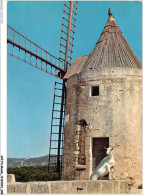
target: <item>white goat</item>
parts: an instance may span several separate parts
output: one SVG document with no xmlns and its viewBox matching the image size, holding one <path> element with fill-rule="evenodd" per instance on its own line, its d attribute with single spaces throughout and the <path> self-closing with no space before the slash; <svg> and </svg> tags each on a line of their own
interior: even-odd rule
<svg viewBox="0 0 143 195">
<path fill-rule="evenodd" d="M 105 147 L 103 148 L 107 150 L 106 153 L 107 155 L 100 163 L 95 169 L 91 175 L 90 178 L 92 180 L 96 180 L 104 176 L 109 173 L 109 180 L 111 180 L 111 171 L 112 173 L 112 179 L 114 179 L 113 171 L 113 167 L 115 163 L 115 161 L 113 155 L 113 148 L 109 147 L 110 148 L 105 148 Z"/>
</svg>

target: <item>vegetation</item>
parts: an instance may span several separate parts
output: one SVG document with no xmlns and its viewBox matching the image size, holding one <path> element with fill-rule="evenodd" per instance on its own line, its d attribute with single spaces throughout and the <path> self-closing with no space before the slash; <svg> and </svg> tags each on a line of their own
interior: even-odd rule
<svg viewBox="0 0 143 195">
<path fill-rule="evenodd" d="M 49 173 L 48 170 L 48 166 L 44 166 L 38 167 L 28 166 L 30 167 L 22 167 L 8 168 L 7 170 L 8 174 L 14 174 L 16 179 L 16 182 L 21 182 L 38 181 L 49 181 L 60 180 L 61 178 L 58 173 L 54 172 L 56 171 L 56 168 L 54 167 L 50 167 Z"/>
</svg>

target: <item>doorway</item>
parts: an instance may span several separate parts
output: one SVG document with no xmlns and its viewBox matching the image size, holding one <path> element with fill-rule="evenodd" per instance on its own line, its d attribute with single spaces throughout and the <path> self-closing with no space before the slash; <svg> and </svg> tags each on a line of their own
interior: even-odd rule
<svg viewBox="0 0 143 195">
<path fill-rule="evenodd" d="M 109 146 L 109 137 L 102 137 L 100 138 L 93 138 L 92 149 L 92 170 L 94 170 L 99 164 L 107 155 L 106 154 L 106 150 L 103 148 L 106 147 L 108 148 Z"/>
</svg>

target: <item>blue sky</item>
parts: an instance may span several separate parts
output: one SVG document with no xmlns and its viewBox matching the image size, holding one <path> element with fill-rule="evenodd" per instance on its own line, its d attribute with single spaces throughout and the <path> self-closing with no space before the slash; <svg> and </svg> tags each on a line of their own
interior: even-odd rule
<svg viewBox="0 0 143 195">
<path fill-rule="evenodd" d="M 15 157 L 19 158 L 24 157 L 35 157 L 47 155 L 49 150 L 50 129 L 53 95 L 54 83 L 58 79 L 19 60 L 8 55 L 7 68 L 7 138 L 8 157 Z M 107 13 L 109 8 L 110 7 L 114 17 L 125 37 L 141 61 L 142 57 L 142 6 L 141 2 L 130 1 L 114 2 L 113 1 L 103 2 L 81 2 L 78 3 L 78 11 L 74 47 L 73 59 L 78 56 L 79 56 L 91 53 L 107 21 L 108 17 Z M 7 23 L 16 30 L 49 52 L 58 57 L 59 55 L 59 50 L 62 18 L 64 2 L 57 2 L 45 1 L 41 2 L 15 1 L 16 2 L 9 1 L 7 11 Z"/>
</svg>

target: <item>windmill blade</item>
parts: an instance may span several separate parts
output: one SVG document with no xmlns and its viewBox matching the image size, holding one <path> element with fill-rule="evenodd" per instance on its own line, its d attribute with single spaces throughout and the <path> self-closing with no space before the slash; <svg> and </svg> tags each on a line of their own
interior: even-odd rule
<svg viewBox="0 0 143 195">
<path fill-rule="evenodd" d="M 63 78 L 63 77 L 66 72 L 64 69 L 64 62 L 61 60 L 57 58 L 36 44 L 9 26 L 7 26 L 7 38 L 8 50 L 8 54 L 29 64 L 41 70 L 54 76 L 59 78 Z"/>
<path fill-rule="evenodd" d="M 56 172 L 59 173 L 59 179 L 61 175 L 62 165 L 63 148 L 64 138 L 64 129 L 65 111 L 66 91 L 66 80 L 64 79 L 62 83 L 60 83 L 61 87 L 62 88 L 58 89 L 57 88 L 55 83 L 55 88 L 53 102 L 52 122 L 51 123 L 51 133 L 49 151 L 49 156 L 48 169 L 50 173 L 50 170 L 54 171 L 49 167 L 54 167 Z M 61 35 L 60 50 L 59 55 L 59 59 L 62 59 L 64 62 L 64 70 L 67 71 L 70 66 L 72 58 L 75 29 L 76 18 L 77 12 L 77 2 L 73 2 L 73 1 L 69 2 L 65 1 L 64 5 L 63 16 L 62 26 Z M 57 102 L 55 102 L 56 92 L 56 90 L 60 90 L 61 92 L 60 97 L 59 95 L 60 101 L 59 105 L 59 110 L 55 108 Z M 58 118 L 54 117 L 54 114 L 58 113 Z M 58 137 L 54 137 L 55 134 Z"/>
<path fill-rule="evenodd" d="M 76 25 L 77 9 L 78 2 L 76 1 L 66 1 L 64 2 L 63 17 L 62 21 L 61 36 L 60 44 L 59 59 L 63 60 L 65 65 L 64 67 L 67 71 L 68 70 L 71 64 L 73 51 L 74 41 L 75 29 Z"/>
<path fill-rule="evenodd" d="M 63 83 L 55 82 L 54 94 L 53 103 L 52 113 L 51 126 L 50 142 L 49 151 L 48 170 L 48 172 L 52 172 L 54 171 L 59 173 L 59 175 L 62 168 L 62 164 L 63 148 L 64 136 L 64 132 L 65 108 L 66 90 L 66 86 L 63 85 Z M 63 98 L 64 96 L 64 100 L 63 102 Z M 62 121 L 61 119 L 62 117 Z"/>
</svg>

